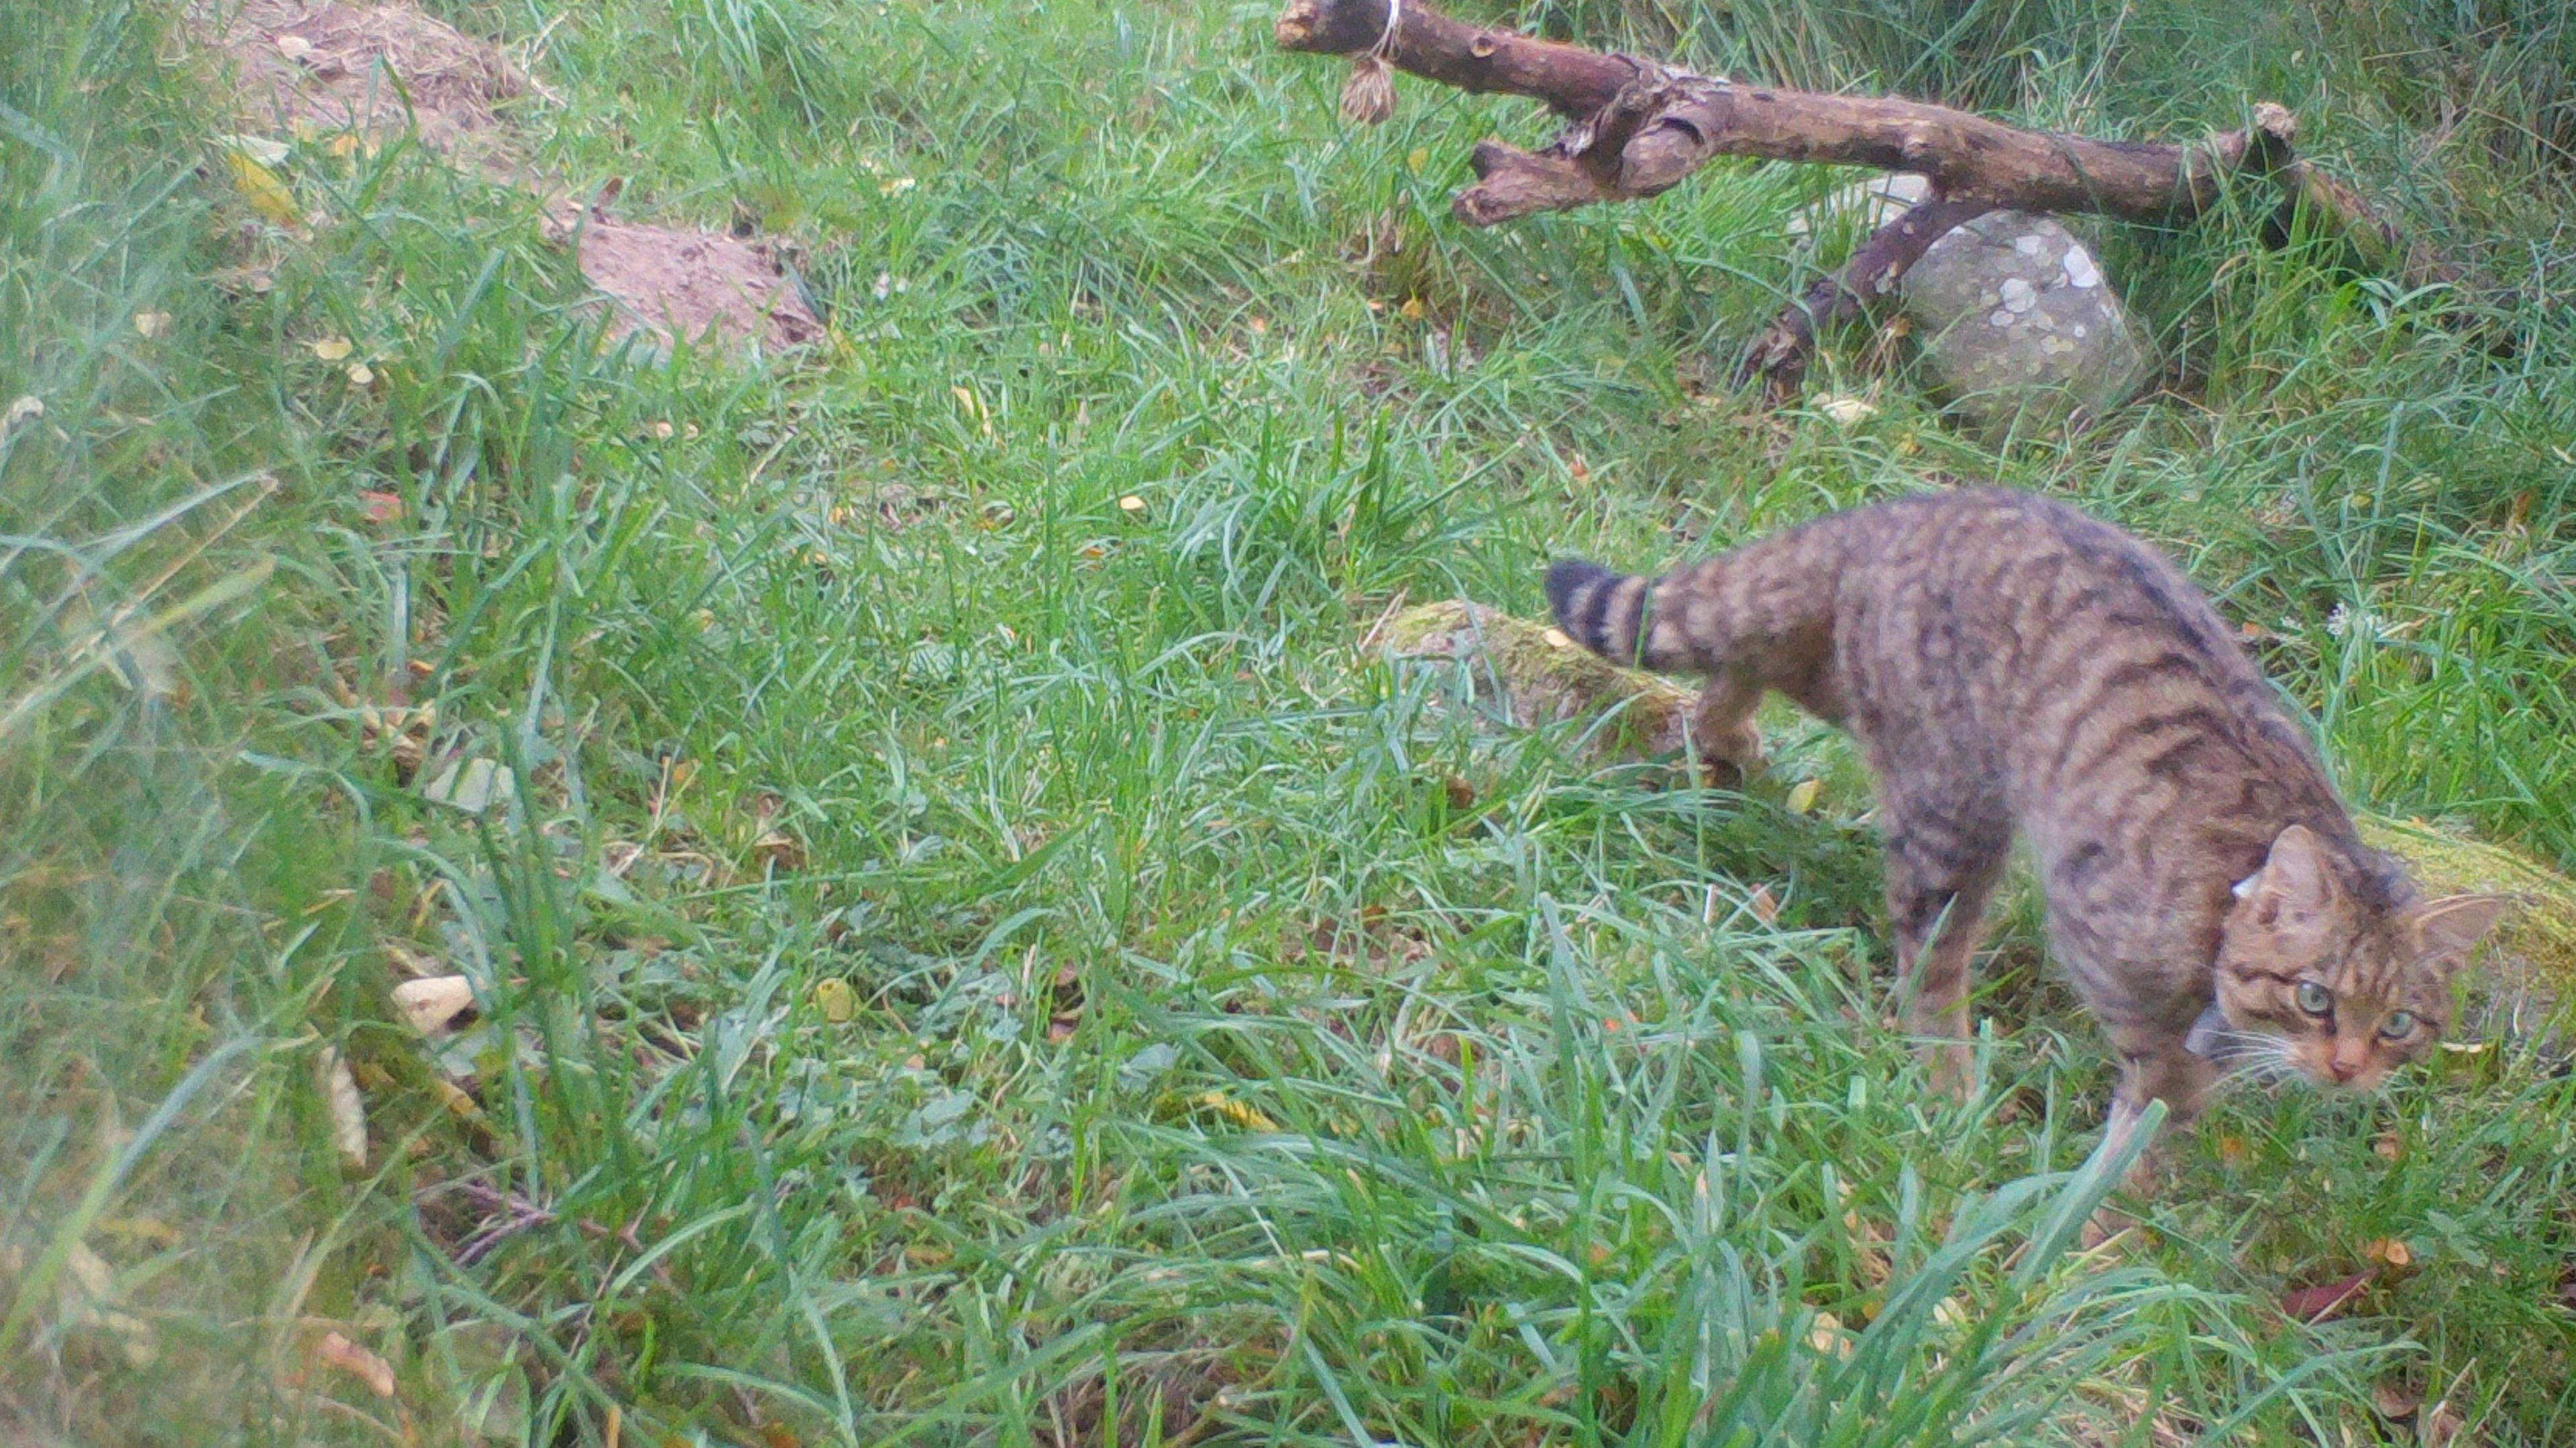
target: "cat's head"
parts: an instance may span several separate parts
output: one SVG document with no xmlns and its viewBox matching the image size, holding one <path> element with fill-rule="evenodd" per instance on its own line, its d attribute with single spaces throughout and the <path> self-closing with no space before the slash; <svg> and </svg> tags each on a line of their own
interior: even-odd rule
<svg viewBox="0 0 2576 1448">
<path fill-rule="evenodd" d="M 2452 983 L 2472 949 L 2496 922 L 2504 902 L 2492 896 L 2457 896 L 2422 902 L 2376 859 L 2349 858 L 2303 826 L 2291 825 L 2276 838 L 2261 869 L 2236 886 L 2216 962 L 2216 1003 L 2230 1025 L 2228 1055 L 2299 1073 L 2320 1084 L 2369 1091 L 2440 1038 L 2452 1010 Z"/>
</svg>

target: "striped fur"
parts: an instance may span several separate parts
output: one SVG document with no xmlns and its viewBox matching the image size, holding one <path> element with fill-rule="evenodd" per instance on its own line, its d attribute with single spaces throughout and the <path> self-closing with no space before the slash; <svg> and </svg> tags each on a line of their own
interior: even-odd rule
<svg viewBox="0 0 2576 1448">
<path fill-rule="evenodd" d="M 1759 754 L 1751 712 L 1769 690 L 1854 733 L 1880 781 L 1891 927 L 1938 1083 L 1964 1091 L 1971 1067 L 1966 989 L 1986 906 L 2016 832 L 2028 840 L 2047 901 L 2054 953 L 2124 1061 L 2114 1121 L 2161 1097 L 2184 1119 L 2196 1113 L 2215 1068 L 2209 1056 L 2368 1088 L 2434 1040 L 2448 1012 L 2449 979 L 2495 914 L 2488 901 L 2421 902 L 2397 864 L 2363 845 L 2315 752 L 2221 618 L 2181 573 L 2147 545 L 2053 499 L 1986 488 L 1912 497 L 1828 516 L 1652 580 L 1569 560 L 1550 568 L 1546 591 L 1561 629 L 1613 662 L 1706 677 L 1695 736 L 1709 755 L 1743 765 Z"/>
</svg>

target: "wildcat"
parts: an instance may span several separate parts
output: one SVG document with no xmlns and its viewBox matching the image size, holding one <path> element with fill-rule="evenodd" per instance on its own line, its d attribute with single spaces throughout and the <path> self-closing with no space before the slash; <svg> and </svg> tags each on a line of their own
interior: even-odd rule
<svg viewBox="0 0 2576 1448">
<path fill-rule="evenodd" d="M 2144 543 L 2058 501 L 2009 490 L 1974 489 L 1908 497 L 1829 515 L 1656 579 L 1622 576 L 1585 561 L 1554 563 L 1545 586 L 1560 628 L 1610 661 L 1706 677 L 1691 730 L 1702 756 L 1748 769 L 1760 758 L 1752 711 L 1770 689 L 1855 735 L 1879 781 L 1890 926 L 1936 1087 L 1963 1095 L 1973 1069 L 1966 993 L 1984 913 L 2016 830 L 2029 842 L 2045 897 L 2053 951 L 2122 1063 L 2108 1133 L 2124 1142 L 2149 1099 L 2164 1099 L 2177 1125 L 2196 1116 L 2223 1060 L 2367 1091 L 2438 1038 L 2451 1008 L 2450 982 L 2502 907 L 2490 897 L 2423 900 L 2396 861 L 2362 844 L 2317 755 L 2213 608 L 2174 566 Z"/>
</svg>

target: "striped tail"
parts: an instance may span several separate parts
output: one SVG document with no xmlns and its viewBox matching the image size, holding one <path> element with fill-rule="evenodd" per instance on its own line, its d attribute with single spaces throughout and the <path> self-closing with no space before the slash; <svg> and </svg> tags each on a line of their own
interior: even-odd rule
<svg viewBox="0 0 2576 1448">
<path fill-rule="evenodd" d="M 1651 602 L 1661 593 L 1660 580 L 1621 574 L 1583 560 L 1562 560 L 1552 564 L 1546 576 L 1545 589 L 1558 627 L 1588 649 L 1617 665 L 1669 672 L 1690 672 L 1701 666 L 1677 619 L 1647 620 Z"/>
</svg>

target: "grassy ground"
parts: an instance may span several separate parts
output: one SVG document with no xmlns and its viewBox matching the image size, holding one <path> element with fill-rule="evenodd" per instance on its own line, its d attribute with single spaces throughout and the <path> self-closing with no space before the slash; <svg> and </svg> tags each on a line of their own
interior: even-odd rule
<svg viewBox="0 0 2576 1448">
<path fill-rule="evenodd" d="M 1540 133 L 1525 109 L 1406 85 L 1392 125 L 1351 134 L 1331 116 L 1337 71 L 1270 52 L 1265 4 L 448 3 L 440 14 L 518 50 L 562 99 L 522 118 L 545 163 L 584 188 L 624 175 L 623 212 L 719 226 L 739 213 L 802 242 L 833 341 L 784 363 L 610 356 L 532 202 L 406 152 L 298 151 L 283 171 L 319 224 L 287 236 L 249 210 L 205 140 L 228 126 L 163 6 L 0 2 L 0 406 L 22 398 L 0 448 L 0 1436 L 11 1442 L 1074 1443 L 1796 1443 L 2405 1441 L 2376 1403 L 2496 1445 L 2576 1441 L 2576 1088 L 2517 1050 L 2459 1057 L 2367 1104 L 2248 1095 L 2219 1112 L 2137 1251 L 2104 1261 L 2063 1255 L 2108 1074 L 2081 1015 L 2043 977 L 2030 907 L 2000 936 L 1984 1098 L 1938 1103 L 1891 1032 L 1865 786 L 1838 739 L 1785 719 L 1773 784 L 1712 794 L 1582 765 L 1565 737 L 1484 731 L 1354 645 L 1392 601 L 1464 594 L 1526 611 L 1552 552 L 1652 565 L 1952 471 L 2070 495 L 2170 546 L 2242 622 L 2315 722 L 2352 795 L 2576 863 L 2576 367 L 2567 20 L 2545 5 L 2425 6 L 1970 5 L 1927 67 L 1903 11 L 1571 4 L 1524 17 L 1817 84 L 1887 76 L 2048 124 L 2189 133 L 2275 96 L 2404 212 L 2519 286 L 2520 353 L 2490 359 L 2426 322 L 2427 302 L 2254 243 L 2252 224 L 2103 236 L 2106 259 L 2181 365 L 2176 390 L 2081 438 L 1964 443 L 1898 380 L 1818 376 L 1880 402 L 1872 420 L 1762 419 L 1712 381 L 1802 272 L 1779 227 L 1826 176 L 1724 165 L 1662 200 L 1469 234 L 1444 214 L 1472 139 Z M 402 962 L 474 980 L 482 1024 L 435 1053 L 388 1002 Z M 316 1066 L 347 1062 L 368 1119 L 365 1165 L 343 1162 Z M 2274 1304 L 2390 1255 L 2408 1259 L 2315 1328 Z M 472 814 L 431 797 L 482 760 L 512 787 Z M 392 1368 L 389 1397 L 323 1355 L 329 1331 Z"/>
</svg>

